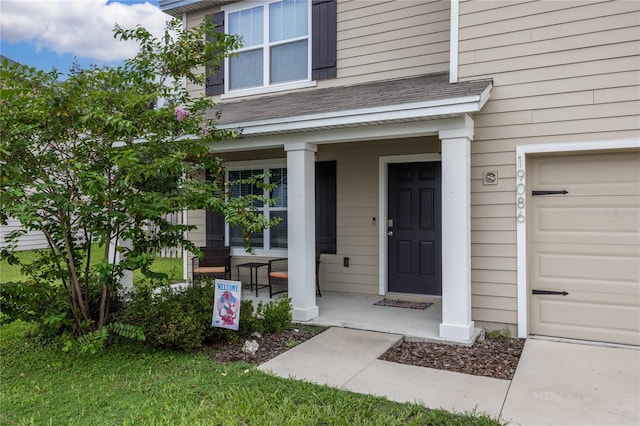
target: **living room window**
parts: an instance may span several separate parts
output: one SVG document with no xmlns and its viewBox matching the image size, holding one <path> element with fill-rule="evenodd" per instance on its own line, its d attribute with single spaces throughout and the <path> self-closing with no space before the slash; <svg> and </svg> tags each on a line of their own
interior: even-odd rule
<svg viewBox="0 0 640 426">
<path fill-rule="evenodd" d="M 311 45 L 310 28 L 311 8 L 309 0 L 282 0 L 284 1 L 266 2 L 254 7 L 233 6 L 227 10 L 226 29 L 229 34 L 236 34 L 242 37 L 243 47 L 227 60 L 226 92 L 253 89 L 304 81 L 310 81 L 311 58 L 310 53 Z"/>
<path fill-rule="evenodd" d="M 253 176 L 269 173 L 270 176 L 265 176 L 265 183 L 275 184 L 275 188 L 270 192 L 247 183 L 233 185 L 231 191 L 231 197 L 251 194 L 264 195 L 277 200 L 275 205 L 270 206 L 260 202 L 256 202 L 256 208 L 265 215 L 267 219 L 281 217 L 282 221 L 274 227 L 266 229 L 262 232 L 253 234 L 251 240 L 251 247 L 258 250 L 287 249 L 287 168 L 274 166 L 260 168 L 254 167 L 228 171 L 228 181 L 245 180 Z M 227 223 L 230 247 L 244 248 L 244 238 L 239 227 L 230 227 Z"/>
<path fill-rule="evenodd" d="M 257 254 L 283 256 L 287 253 L 287 222 L 288 218 L 287 169 L 285 160 L 256 160 L 235 163 L 228 166 L 226 174 L 227 181 L 245 180 L 252 176 L 269 172 L 270 176 L 266 181 L 276 185 L 270 193 L 248 183 L 231 185 L 231 196 L 252 194 L 267 195 L 278 202 L 271 206 L 265 206 L 258 202 L 255 207 L 269 218 L 280 217 L 284 219 L 276 226 L 253 235 L 251 243 Z M 320 161 L 315 163 L 315 194 L 316 248 L 323 253 L 337 253 L 337 170 L 336 161 Z M 239 228 L 232 227 L 218 214 L 207 210 L 206 219 L 206 236 L 207 246 L 229 245 L 237 255 L 244 255 L 244 238 Z"/>
</svg>

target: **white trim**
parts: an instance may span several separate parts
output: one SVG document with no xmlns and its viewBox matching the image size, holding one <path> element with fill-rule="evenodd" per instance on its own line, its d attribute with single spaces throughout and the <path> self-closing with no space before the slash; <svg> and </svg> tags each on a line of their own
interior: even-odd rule
<svg viewBox="0 0 640 426">
<path fill-rule="evenodd" d="M 279 148 L 290 142 L 307 142 L 321 144 L 335 144 L 339 143 L 365 141 L 420 137 L 430 135 L 436 135 L 443 129 L 450 129 L 458 126 L 463 117 L 453 117 L 440 119 L 424 120 L 386 124 L 382 123 L 372 123 L 368 125 L 348 127 L 340 127 L 329 129 L 318 129 L 314 131 L 304 132 L 261 135 L 249 138 L 232 139 L 220 141 L 215 144 L 215 151 L 219 153 L 243 151 L 272 148 Z"/>
<path fill-rule="evenodd" d="M 428 162 L 441 161 L 441 155 L 437 153 L 426 153 L 424 154 L 411 154 L 403 155 L 383 156 L 379 157 L 379 211 L 378 215 L 379 219 L 378 223 L 379 229 L 379 295 L 385 295 L 388 289 L 387 270 L 388 257 L 387 248 L 387 228 L 388 212 L 387 208 L 388 196 L 387 192 L 388 178 L 388 164 L 395 163 L 424 162 Z"/>
<path fill-rule="evenodd" d="M 230 99 L 255 95 L 299 89 L 306 88 L 317 87 L 317 81 L 302 81 L 290 82 L 278 84 L 274 84 L 269 86 L 264 86 L 244 89 L 240 89 L 225 93 L 220 95 L 221 100 Z"/>
<path fill-rule="evenodd" d="M 309 130 L 321 127 L 325 128 L 339 126 L 363 124 L 374 122 L 455 116 L 467 113 L 478 112 L 488 99 L 492 85 L 480 95 L 444 99 L 368 108 L 337 111 L 325 113 L 313 114 L 291 117 L 233 123 L 216 126 L 221 129 L 234 129 L 241 128 L 245 136 L 277 132 L 288 132 Z"/>
<path fill-rule="evenodd" d="M 491 93 L 491 91 L 493 87 L 493 82 L 486 87 L 480 95 L 480 101 L 478 107 L 478 111 L 482 109 L 486 102 L 490 99 Z"/>
<path fill-rule="evenodd" d="M 449 83 L 458 83 L 458 65 L 459 43 L 459 0 L 451 0 L 450 5 L 450 54 L 449 77 Z"/>
<path fill-rule="evenodd" d="M 591 142 L 578 142 L 556 143 L 529 145 L 517 145 L 515 154 L 517 187 L 515 194 L 515 199 L 517 210 L 517 281 L 518 337 L 525 339 L 528 335 L 528 304 L 527 259 L 527 232 L 526 209 L 526 168 L 528 155 L 544 153 L 563 153 L 583 151 L 609 151 L 619 149 L 640 148 L 640 139 L 620 139 L 618 140 L 607 140 Z M 517 199 L 523 197 L 522 201 Z"/>
<path fill-rule="evenodd" d="M 310 151 L 314 153 L 318 152 L 317 151 L 317 145 L 312 143 L 306 142 L 290 142 L 284 144 L 284 151 Z"/>
</svg>

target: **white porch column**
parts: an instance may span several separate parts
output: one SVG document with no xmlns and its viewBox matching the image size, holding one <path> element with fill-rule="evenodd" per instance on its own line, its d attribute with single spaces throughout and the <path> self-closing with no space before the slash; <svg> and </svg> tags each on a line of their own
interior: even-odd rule
<svg viewBox="0 0 640 426">
<path fill-rule="evenodd" d="M 467 115 L 461 128 L 440 131 L 442 162 L 442 304 L 442 322 L 439 328 L 440 337 L 453 340 L 469 341 L 474 333 L 474 323 L 471 318 L 471 239 L 470 192 L 471 188 L 470 167 L 470 143 L 473 138 L 473 119 Z"/>
<path fill-rule="evenodd" d="M 120 240 L 116 241 L 112 240 L 109 247 L 109 255 L 108 259 L 110 263 L 117 264 L 121 263 L 122 257 L 121 252 L 117 250 L 117 245 L 130 249 L 132 246 L 132 240 Z M 130 270 L 125 270 L 122 277 L 120 279 L 120 283 L 122 287 L 122 291 L 129 292 L 134 290 L 133 281 L 133 272 Z"/>
<path fill-rule="evenodd" d="M 289 295 L 292 299 L 293 309 L 293 319 L 297 321 L 307 321 L 318 316 L 319 312 L 315 297 L 315 161 L 316 145 L 307 143 L 293 143 L 285 145 L 287 161 L 288 231 L 288 275 Z"/>
</svg>

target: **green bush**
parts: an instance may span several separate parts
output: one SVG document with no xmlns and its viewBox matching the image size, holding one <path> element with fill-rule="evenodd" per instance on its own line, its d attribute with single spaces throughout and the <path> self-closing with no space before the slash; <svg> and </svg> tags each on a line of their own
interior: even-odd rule
<svg viewBox="0 0 640 426">
<path fill-rule="evenodd" d="M 275 301 L 264 304 L 260 302 L 257 309 L 257 315 L 261 322 L 263 331 L 269 333 L 276 333 L 281 332 L 287 328 L 292 322 L 292 307 L 290 298 L 282 298 Z"/>
<path fill-rule="evenodd" d="M 186 350 L 192 350 L 199 347 L 204 338 L 205 327 L 198 319 L 199 314 L 197 305 L 189 302 L 198 293 L 197 289 L 187 292 L 181 292 L 165 287 L 156 293 L 150 286 L 145 288 L 139 288 L 133 296 L 129 310 L 125 316 L 125 320 L 141 326 L 148 342 L 155 346 L 173 349 Z"/>
<path fill-rule="evenodd" d="M 240 336 L 247 336 L 258 329 L 253 313 L 253 307 L 250 301 L 241 301 L 240 324 L 238 332 L 230 330 L 212 327 L 213 304 L 215 293 L 214 281 L 206 278 L 201 278 L 185 288 L 176 289 L 166 286 L 155 289 L 149 286 L 138 288 L 132 299 L 130 308 L 124 319 L 125 322 L 131 322 L 142 326 L 147 340 L 150 344 L 158 347 L 188 351 L 194 350 L 203 344 L 224 341 L 233 342 Z"/>
<path fill-rule="evenodd" d="M 6 282 L 0 283 L 0 324 L 12 322 L 19 319 L 29 322 L 34 322 L 37 326 L 34 334 L 47 341 L 63 335 L 71 338 L 82 334 L 75 324 L 67 292 L 61 283 L 42 280 L 30 280 L 19 282 Z M 95 321 L 99 315 L 99 305 L 102 289 L 96 278 L 92 276 L 88 290 L 91 318 Z M 114 312 L 120 312 L 124 307 L 124 298 L 118 294 L 112 294 L 109 302 Z M 88 330 L 95 322 L 83 322 L 84 332 L 90 333 Z"/>
<path fill-rule="evenodd" d="M 281 299 L 266 304 L 260 303 L 255 311 L 252 301 L 241 300 L 239 326 L 238 331 L 220 328 L 211 326 L 215 293 L 214 280 L 201 278 L 184 288 L 175 290 L 167 285 L 154 290 L 151 286 L 140 287 L 132 297 L 130 308 L 122 321 L 142 326 L 147 342 L 157 347 L 189 351 L 193 350 L 204 344 L 225 341 L 232 343 L 241 337 L 249 337 L 255 331 L 273 333 L 282 331 L 291 324 L 291 299 Z"/>
<path fill-rule="evenodd" d="M 33 280 L 18 282 L 6 282 L 0 283 L 0 309 L 3 314 L 3 323 L 6 323 L 21 319 L 28 322 L 33 321 L 51 325 L 60 323 L 60 328 L 66 316 L 69 306 L 60 290 L 60 286 L 46 282 Z"/>
</svg>

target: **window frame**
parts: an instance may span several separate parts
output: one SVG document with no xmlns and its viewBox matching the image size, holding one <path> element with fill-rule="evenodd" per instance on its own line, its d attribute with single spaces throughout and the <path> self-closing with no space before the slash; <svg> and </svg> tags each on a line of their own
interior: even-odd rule
<svg viewBox="0 0 640 426">
<path fill-rule="evenodd" d="M 258 160 L 231 162 L 227 163 L 225 170 L 225 179 L 229 181 L 229 172 L 237 171 L 262 169 L 262 173 L 266 173 L 271 169 L 283 169 L 287 170 L 287 178 L 288 176 L 287 163 L 285 158 L 280 159 Z M 253 247 L 255 256 L 276 257 L 287 257 L 288 252 L 288 248 L 271 248 L 271 228 L 263 229 L 263 247 Z M 224 237 L 225 245 L 231 247 L 231 255 L 236 256 L 246 256 L 248 255 L 243 246 L 231 246 L 231 228 L 228 222 L 225 221 L 225 233 Z M 288 204 L 286 207 L 278 206 L 271 207 L 266 204 L 257 209 L 264 213 L 268 219 L 272 210 L 274 213 L 281 212 L 287 212 L 288 218 Z M 266 188 L 263 195 L 268 195 Z"/>
<path fill-rule="evenodd" d="M 263 53 L 263 60 L 262 85 L 254 87 L 230 90 L 230 58 L 224 58 L 224 92 L 221 96 L 221 99 L 225 99 L 250 95 L 266 93 L 310 87 L 315 87 L 316 83 L 312 78 L 312 31 L 312 12 L 313 6 L 312 1 L 308 1 L 307 18 L 307 75 L 305 79 L 281 83 L 270 84 L 270 52 L 272 47 L 285 44 L 305 39 L 302 37 L 297 37 L 284 41 L 270 42 L 269 37 L 269 4 L 281 2 L 283 0 L 261 0 L 248 5 L 244 2 L 234 3 L 227 6 L 221 9 L 224 13 L 225 27 L 225 32 L 230 35 L 229 15 L 233 13 L 251 9 L 258 7 L 263 7 L 263 41 L 260 47 L 253 46 L 240 48 L 237 52 L 251 51 L 261 49 Z"/>
</svg>

